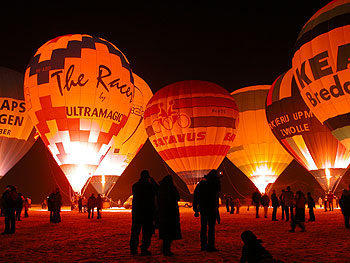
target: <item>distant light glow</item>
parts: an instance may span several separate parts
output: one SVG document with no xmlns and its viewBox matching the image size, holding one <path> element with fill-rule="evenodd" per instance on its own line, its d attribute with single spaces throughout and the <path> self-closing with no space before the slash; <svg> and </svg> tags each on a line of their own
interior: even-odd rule
<svg viewBox="0 0 350 263">
<path fill-rule="evenodd" d="M 66 174 L 66 176 L 72 187 L 74 192 L 80 192 L 87 181 L 91 175 L 89 172 L 89 170 L 85 165 L 81 164 L 75 167 L 75 169 L 72 169 L 70 174 Z"/>
<path fill-rule="evenodd" d="M 262 193 L 264 193 L 266 188 L 269 183 L 273 184 L 276 180 L 278 176 L 272 171 L 273 170 L 266 165 L 268 164 L 263 164 L 256 168 L 256 170 L 255 170 L 250 178 L 251 180 L 259 190 Z"/>
</svg>

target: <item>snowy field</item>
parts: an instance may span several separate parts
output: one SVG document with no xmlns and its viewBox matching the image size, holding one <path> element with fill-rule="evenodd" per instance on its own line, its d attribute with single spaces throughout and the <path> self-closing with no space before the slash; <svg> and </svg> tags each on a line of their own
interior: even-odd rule
<svg viewBox="0 0 350 263">
<path fill-rule="evenodd" d="M 0 262 L 238 262 L 241 254 L 242 243 L 240 237 L 241 232 L 250 229 L 262 240 L 265 247 L 275 258 L 288 262 L 350 262 L 350 230 L 345 229 L 341 212 L 337 209 L 332 212 L 324 212 L 322 208 L 316 210 L 316 222 L 306 222 L 306 232 L 302 232 L 297 228 L 295 233 L 287 232 L 290 228 L 289 222 L 281 221 L 281 215 L 279 210 L 277 222 L 271 221 L 271 215 L 272 209 L 269 210 L 269 219 L 262 218 L 256 219 L 252 207 L 249 212 L 245 206 L 241 208 L 240 214 L 228 214 L 222 206 L 221 211 L 221 224 L 216 226 L 216 246 L 220 252 L 200 252 L 199 232 L 200 226 L 199 218 L 195 218 L 191 209 L 187 208 L 180 208 L 183 239 L 173 242 L 174 257 L 164 257 L 161 252 L 161 242 L 155 234 L 152 239 L 151 250 L 152 256 L 143 257 L 139 255 L 134 256 L 129 253 L 129 242 L 131 222 L 131 215 L 130 210 L 118 209 L 104 210 L 101 220 L 87 218 L 87 214 L 80 214 L 76 211 L 69 211 L 65 208 L 62 214 L 62 222 L 58 224 L 49 223 L 49 212 L 33 208 L 28 217 L 17 223 L 16 233 L 12 235 L 0 235 Z M 1 231 L 3 231 L 4 223 L 4 218 L 0 217 L 0 223 Z"/>
</svg>

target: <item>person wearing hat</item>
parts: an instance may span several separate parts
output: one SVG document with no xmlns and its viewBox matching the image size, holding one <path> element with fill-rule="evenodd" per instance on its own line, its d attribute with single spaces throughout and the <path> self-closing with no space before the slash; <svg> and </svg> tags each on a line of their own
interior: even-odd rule
<svg viewBox="0 0 350 263">
<path fill-rule="evenodd" d="M 11 185 L 6 185 L 6 189 L 1 198 L 1 202 L 3 209 L 5 218 L 4 223 L 5 221 L 5 229 L 3 233 L 1 234 L 11 234 L 15 233 L 15 220 L 16 200 L 18 196 L 17 192 L 15 187 Z"/>
<path fill-rule="evenodd" d="M 137 249 L 139 242 L 139 236 L 142 229 L 142 234 L 141 255 L 144 256 L 151 255 L 151 252 L 147 249 L 150 247 L 152 234 L 154 234 L 155 230 L 154 219 L 155 221 L 155 198 L 157 194 L 158 185 L 149 174 L 148 170 L 142 170 L 139 181 L 135 183 L 132 187 L 133 200 L 132 203 L 132 224 L 131 228 L 130 249 L 131 254 L 135 255 L 138 253 Z"/>
</svg>

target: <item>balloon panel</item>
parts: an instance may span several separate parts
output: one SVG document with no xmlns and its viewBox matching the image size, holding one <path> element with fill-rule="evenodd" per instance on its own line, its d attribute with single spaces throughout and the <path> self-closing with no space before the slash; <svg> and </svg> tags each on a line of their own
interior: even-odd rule
<svg viewBox="0 0 350 263">
<path fill-rule="evenodd" d="M 167 86 L 157 92 L 151 99 L 148 104 L 144 115 L 146 130 L 150 140 L 156 150 L 162 158 L 185 182 L 191 191 L 203 175 L 207 174 L 211 169 L 216 169 L 220 164 L 226 155 L 235 137 L 238 120 L 238 112 L 237 107 L 233 99 L 227 91 L 216 84 L 204 81 L 199 81 L 191 80 L 178 82 Z"/>
<path fill-rule="evenodd" d="M 27 67 L 24 84 L 26 102 L 30 116 L 42 139 L 67 177 L 75 191 L 80 191 L 86 181 L 94 172 L 110 148 L 109 144 L 113 135 L 117 135 L 125 125 L 131 110 L 134 90 L 132 71 L 127 60 L 120 50 L 106 40 L 88 35 L 80 35 L 76 34 L 59 37 L 48 42 L 39 48 Z"/>
<path fill-rule="evenodd" d="M 302 165 L 314 175 L 317 180 L 326 192 L 334 190 L 345 172 L 350 162 L 350 153 L 331 133 L 328 128 L 321 124 L 303 101 L 296 85 L 292 70 L 290 70 L 279 77 L 272 86 L 268 95 L 266 115 L 271 129 L 278 140 L 293 157 Z"/>
<path fill-rule="evenodd" d="M 95 172 L 95 175 L 121 175 L 137 153 L 141 149 L 147 138 L 143 120 L 143 116 L 147 103 L 152 96 L 152 92 L 147 83 L 135 74 L 134 73 L 135 92 L 134 101 L 130 116 L 125 126 L 117 136 L 113 136 L 112 141 L 112 147 Z"/>
<path fill-rule="evenodd" d="M 350 150 L 350 114 L 349 110 L 350 100 L 350 71 L 348 68 L 348 64 L 350 53 L 350 21 L 348 18 L 350 14 L 350 1 L 339 1 L 333 1 L 323 8 L 318 11 L 305 25 L 299 35 L 295 47 L 295 53 L 292 61 L 293 67 L 293 74 L 304 101 L 320 122 L 327 126 L 335 137 L 345 145 Z"/>
<path fill-rule="evenodd" d="M 236 165 L 247 177 L 251 179 L 256 186 L 261 192 L 265 192 L 266 185 L 274 183 L 277 178 L 290 163 L 293 158 L 286 152 L 273 135 L 267 123 L 265 112 L 265 103 L 270 85 L 260 85 L 239 89 L 231 94 L 238 106 L 240 122 L 236 137 L 231 148 L 226 157 Z"/>
<path fill-rule="evenodd" d="M 0 178 L 6 174 L 28 151 L 31 148 L 35 141 L 35 130 L 26 110 L 23 92 L 23 75 L 10 69 L 0 67 Z"/>
</svg>

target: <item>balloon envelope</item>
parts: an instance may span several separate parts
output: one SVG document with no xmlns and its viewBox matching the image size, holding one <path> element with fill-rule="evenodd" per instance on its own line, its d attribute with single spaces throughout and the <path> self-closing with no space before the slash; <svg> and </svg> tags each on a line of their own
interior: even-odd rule
<svg viewBox="0 0 350 263">
<path fill-rule="evenodd" d="M 342 142 L 344 146 L 350 149 L 350 73 L 349 65 L 350 53 L 350 0 L 338 0 L 331 2 L 316 13 L 303 27 L 298 37 L 295 47 L 295 53 L 292 60 L 293 72 L 295 79 L 304 101 L 320 122 L 327 126 L 338 140 Z"/>
<path fill-rule="evenodd" d="M 106 40 L 88 35 L 75 34 L 62 36 L 49 41 L 39 48 L 27 67 L 24 81 L 26 102 L 30 116 L 42 139 L 65 174 L 74 191 L 80 191 L 87 180 L 94 172 L 108 151 L 110 141 L 113 135 L 117 135 L 125 125 L 131 110 L 134 90 L 132 71 L 127 60 L 120 50 Z"/>
<path fill-rule="evenodd" d="M 175 83 L 167 86 L 156 92 L 149 102 L 144 115 L 146 130 L 152 144 L 161 157 L 186 184 L 192 193 L 196 185 L 204 175 L 208 173 L 211 169 L 217 169 L 220 164 L 226 155 L 235 137 L 238 120 L 238 112 L 236 104 L 228 92 L 224 89 L 216 84 L 204 81 L 194 80 L 188 80 Z"/>
<path fill-rule="evenodd" d="M 0 179 L 25 155 L 35 142 L 35 129 L 26 110 L 23 92 L 23 76 L 24 75 L 10 69 L 0 67 Z"/>
<path fill-rule="evenodd" d="M 226 157 L 236 166 L 253 182 L 260 192 L 265 192 L 268 185 L 273 184 L 278 177 L 293 159 L 284 149 L 279 143 L 272 133 L 268 125 L 265 113 L 265 103 L 270 85 L 261 85 L 243 88 L 231 93 L 238 106 L 240 122 L 235 140 Z"/>
<path fill-rule="evenodd" d="M 271 87 L 267 101 L 266 115 L 271 129 L 277 139 L 291 155 L 315 177 L 325 192 L 334 192 L 341 179 L 350 163 L 350 153 L 331 133 L 328 128 L 321 124 L 303 101 L 296 85 L 291 69 L 278 78 Z"/>
<path fill-rule="evenodd" d="M 147 134 L 144 126 L 143 117 L 146 106 L 149 100 L 153 96 L 151 89 L 145 81 L 135 74 L 133 74 L 134 78 L 135 90 L 134 101 L 130 116 L 125 126 L 117 136 L 113 136 L 111 141 L 112 145 L 110 150 L 96 170 L 92 179 L 91 183 L 100 194 L 106 194 L 116 182 L 137 153 L 142 147 L 147 139 Z"/>
</svg>

